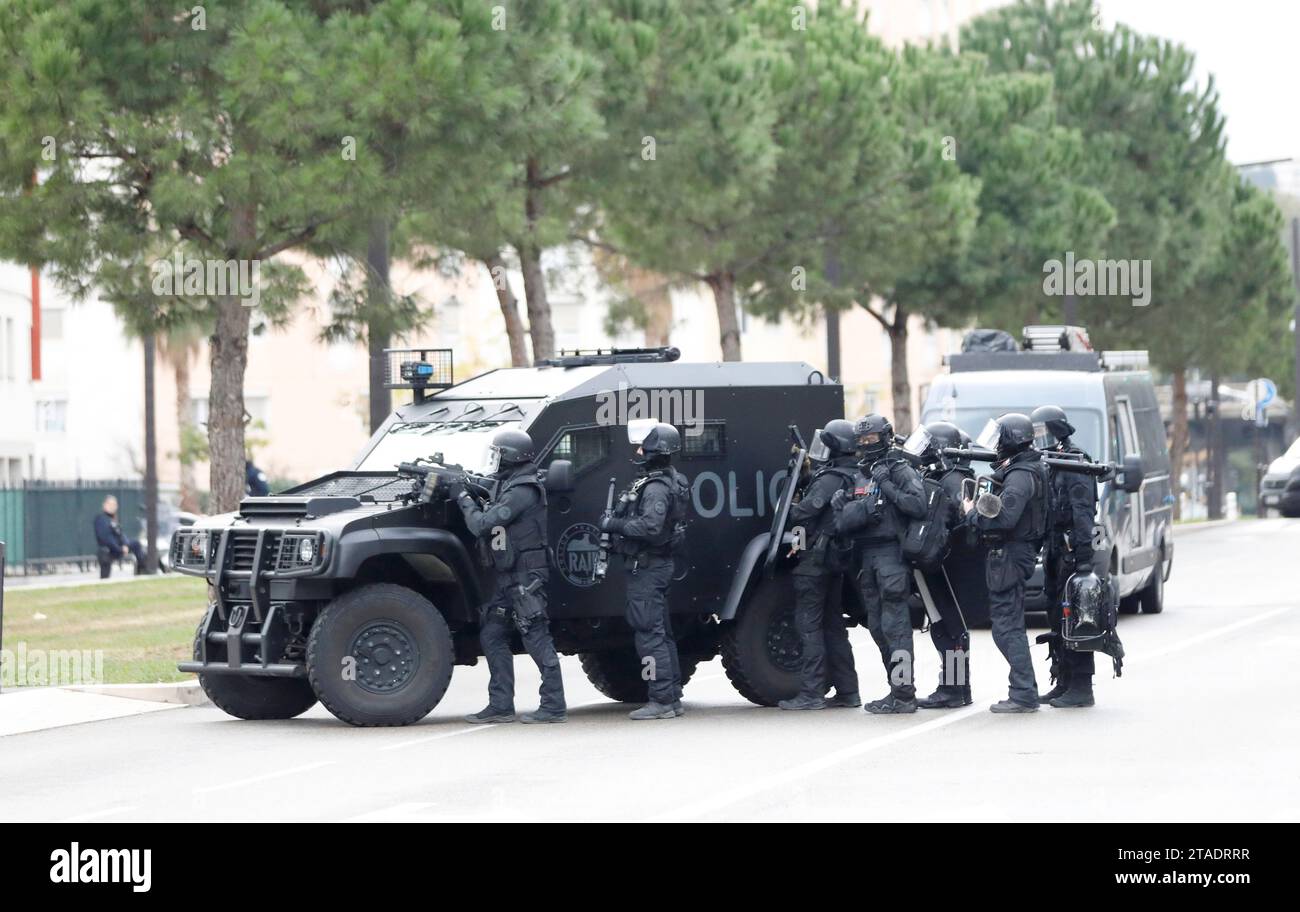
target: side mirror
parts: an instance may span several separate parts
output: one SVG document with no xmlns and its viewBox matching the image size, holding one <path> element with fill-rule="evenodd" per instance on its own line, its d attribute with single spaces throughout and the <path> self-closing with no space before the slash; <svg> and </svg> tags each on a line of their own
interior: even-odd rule
<svg viewBox="0 0 1300 912">
<path fill-rule="evenodd" d="M 1124 457 L 1121 468 L 1122 473 L 1118 483 L 1120 488 L 1127 493 L 1139 493 L 1144 480 L 1144 472 L 1140 456 L 1132 453 Z"/>
<path fill-rule="evenodd" d="M 563 459 L 555 459 L 544 472 L 543 483 L 548 493 L 564 493 L 571 492 L 574 488 L 574 477 L 572 461 Z"/>
</svg>

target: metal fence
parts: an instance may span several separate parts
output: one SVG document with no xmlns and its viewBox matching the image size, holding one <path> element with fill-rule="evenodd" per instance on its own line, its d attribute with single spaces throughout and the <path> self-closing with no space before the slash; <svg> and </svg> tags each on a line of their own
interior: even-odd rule
<svg viewBox="0 0 1300 912">
<path fill-rule="evenodd" d="M 104 498 L 112 494 L 119 502 L 118 518 L 128 538 L 136 537 L 143 497 L 142 483 L 130 480 L 80 481 L 66 482 L 30 481 L 14 487 L 0 487 L 0 538 L 7 546 L 7 570 L 37 573 L 62 565 L 93 566 L 97 564 L 93 520 L 101 511 Z"/>
</svg>

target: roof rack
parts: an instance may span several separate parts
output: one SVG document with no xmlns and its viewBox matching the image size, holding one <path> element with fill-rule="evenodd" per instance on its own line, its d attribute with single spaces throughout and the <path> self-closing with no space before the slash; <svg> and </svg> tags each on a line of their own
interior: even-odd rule
<svg viewBox="0 0 1300 912">
<path fill-rule="evenodd" d="M 426 400 L 428 390 L 442 390 L 454 387 L 453 350 L 446 348 L 425 348 L 421 349 L 384 349 L 385 369 L 384 388 L 389 389 L 412 389 L 416 405 Z"/>
<path fill-rule="evenodd" d="M 598 349 L 588 349 L 560 350 L 559 357 L 538 361 L 536 366 L 557 367 L 565 368 L 626 363 L 663 363 L 674 362 L 680 358 L 680 350 L 675 347 L 654 347 L 656 348 Z"/>
<path fill-rule="evenodd" d="M 1093 348 L 1086 328 L 1072 325 L 1030 325 L 1022 328 L 1024 351 L 1061 352 L 1092 352 Z"/>
<path fill-rule="evenodd" d="M 1110 371 L 1142 371 L 1149 370 L 1150 364 L 1148 351 L 1142 350 L 1107 350 L 1102 352 L 1102 362 L 1105 370 Z"/>
</svg>

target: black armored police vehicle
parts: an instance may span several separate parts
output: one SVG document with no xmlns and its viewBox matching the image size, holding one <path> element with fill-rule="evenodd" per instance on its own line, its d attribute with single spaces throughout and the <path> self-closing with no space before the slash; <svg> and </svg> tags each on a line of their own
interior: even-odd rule
<svg viewBox="0 0 1300 912">
<path fill-rule="evenodd" d="M 454 665 L 474 665 L 479 655 L 478 610 L 491 574 L 475 560 L 474 542 L 448 491 L 491 485 L 486 476 L 490 440 L 503 428 L 522 428 L 534 438 L 548 496 L 549 616 L 557 650 L 578 656 L 591 683 L 614 701 L 645 701 L 647 690 L 625 615 L 624 573 L 603 573 L 599 521 L 613 486 L 622 490 L 636 473 L 627 424 L 651 417 L 678 427 L 684 447 L 675 464 L 691 481 L 691 506 L 670 598 L 684 681 L 701 661 L 721 654 L 727 675 L 741 694 L 759 704 L 774 704 L 798 691 L 799 639 L 792 620 L 792 585 L 781 532 L 794 487 L 786 482 L 804 453 L 790 444 L 843 414 L 843 389 L 804 363 L 678 363 L 675 348 L 574 352 L 535 367 L 497 370 L 454 384 L 449 350 L 390 351 L 389 386 L 415 390 L 413 403 L 398 408 L 369 441 L 353 466 L 272 496 L 246 498 L 235 513 L 210 517 L 175 532 L 170 555 L 174 568 L 209 581 L 209 605 L 196 634 L 193 661 L 182 663 L 216 705 L 236 717 L 292 718 L 320 701 L 341 720 L 358 725 L 407 724 L 427 715 L 446 692 Z"/>
</svg>

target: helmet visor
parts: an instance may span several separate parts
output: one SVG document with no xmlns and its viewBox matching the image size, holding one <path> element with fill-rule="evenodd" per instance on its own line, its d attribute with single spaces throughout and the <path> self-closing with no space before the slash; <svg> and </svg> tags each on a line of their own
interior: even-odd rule
<svg viewBox="0 0 1300 912">
<path fill-rule="evenodd" d="M 996 451 L 1000 433 L 1000 427 L 995 419 L 989 419 L 975 441 L 976 445 L 983 450 Z"/>
<path fill-rule="evenodd" d="M 501 464 L 501 448 L 496 445 L 489 445 L 486 457 L 485 466 L 485 473 L 488 475 L 494 475 L 499 471 Z"/>
<path fill-rule="evenodd" d="M 917 428 L 904 442 L 902 448 L 905 453 L 912 456 L 920 457 L 930 449 L 934 441 L 933 434 L 923 426 Z"/>
<path fill-rule="evenodd" d="M 819 428 L 814 435 L 813 440 L 809 447 L 807 455 L 811 459 L 818 462 L 826 462 L 830 460 L 831 456 L 830 449 L 822 438 L 823 430 Z"/>
<path fill-rule="evenodd" d="M 1048 426 L 1045 422 L 1034 422 L 1034 445 L 1039 449 L 1050 449 L 1056 446 L 1059 442 Z"/>
<path fill-rule="evenodd" d="M 628 422 L 627 427 L 627 434 L 629 443 L 635 446 L 640 446 L 651 431 L 659 423 L 654 419 L 633 419 Z"/>
<path fill-rule="evenodd" d="M 884 434 L 880 432 L 868 432 L 858 436 L 858 443 L 861 448 L 870 450 L 878 448 L 884 444 Z"/>
</svg>

